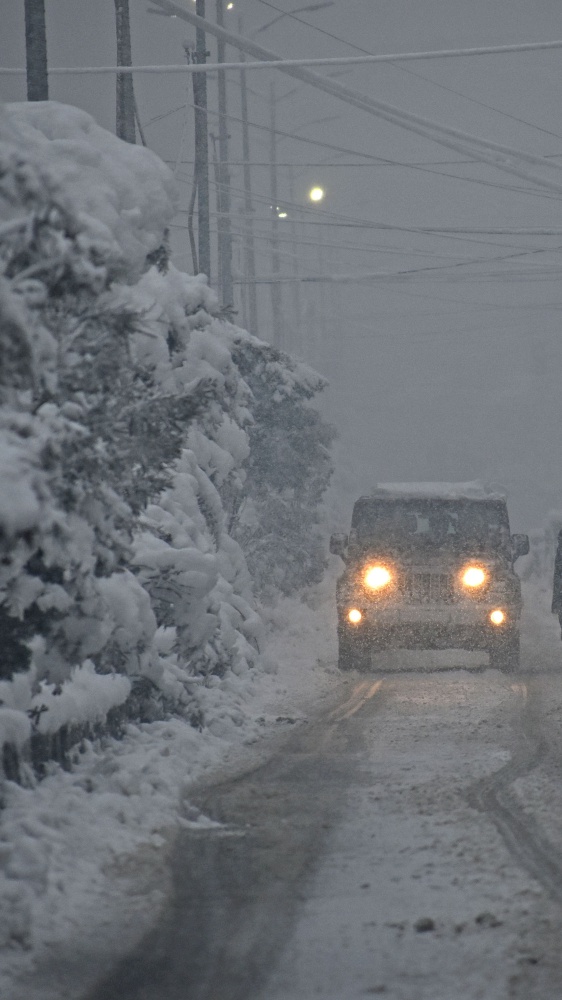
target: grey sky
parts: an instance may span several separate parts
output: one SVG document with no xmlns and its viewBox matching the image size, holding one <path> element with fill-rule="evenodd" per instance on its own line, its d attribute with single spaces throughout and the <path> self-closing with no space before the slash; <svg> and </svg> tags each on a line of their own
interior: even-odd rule
<svg viewBox="0 0 562 1000">
<path fill-rule="evenodd" d="M 304 86 L 278 104 L 278 129 L 390 159 L 418 163 L 469 178 L 466 182 L 406 167 L 381 166 L 285 138 L 278 141 L 279 161 L 294 164 L 294 198 L 305 205 L 308 185 L 316 181 L 326 185 L 327 198 L 320 211 L 297 224 L 299 272 L 397 271 L 434 265 L 450 268 L 419 276 L 360 285 L 303 285 L 304 355 L 332 379 L 326 407 L 342 431 L 346 487 L 350 493 L 377 480 L 489 477 L 507 484 L 519 528 L 532 525 L 552 506 L 562 507 L 562 408 L 559 373 L 562 369 L 560 260 L 561 237 L 461 236 L 457 239 L 403 232 L 346 229 L 329 213 L 399 226 L 518 227 L 560 225 L 559 198 L 508 189 L 529 186 L 486 165 L 450 165 L 457 155 Z M 437 121 L 535 153 L 562 156 L 562 80 L 560 51 L 354 68 L 341 79 L 350 86 Z M 352 54 L 348 41 L 372 53 L 547 40 L 562 37 L 562 7 L 552 0 L 338 0 L 333 7 L 302 17 L 340 38 L 341 43 L 286 17 L 258 37 L 261 43 L 286 56 Z M 47 0 L 51 65 L 108 64 L 115 60 L 113 0 Z M 181 110 L 155 123 L 150 120 L 185 104 L 188 79 L 140 77 L 135 86 L 149 144 L 166 159 L 175 161 L 186 112 Z M 146 13 L 150 0 L 131 0 L 134 60 L 139 63 L 181 62 L 181 40 L 194 34 L 188 26 Z M 51 82 L 51 98 L 85 107 L 104 127 L 114 127 L 113 79 L 58 78 Z M 1 65 L 23 65 L 23 0 L 5 0 L 0 51 Z M 262 274 L 269 274 L 267 169 L 254 168 L 258 254 Z M 257 71 L 250 77 L 250 119 L 267 126 L 268 110 L 263 97 L 273 77 L 280 97 L 295 85 L 274 71 Z M 248 32 L 276 15 L 258 0 L 238 0 L 229 21 L 236 30 L 240 14 Z M 527 250 L 548 251 L 503 262 L 466 266 L 460 257 L 486 258 Z M 24 81 L 3 78 L 0 83 L 3 100 L 25 99 Z M 252 129 L 252 160 L 267 162 L 267 133 Z M 241 168 L 232 168 L 235 230 L 240 228 Z M 190 268 L 184 229 L 174 234 L 179 266 Z M 266 340 L 269 324 L 267 287 L 260 287 L 260 311 Z M 241 113 L 237 83 L 229 85 L 229 110 L 234 119 Z M 231 121 L 232 159 L 240 161 L 239 124 Z M 294 292 L 290 285 L 282 293 L 289 321 L 293 320 Z M 281 198 L 289 199 L 289 171 L 280 167 Z M 302 5 L 296 0 L 271 0 L 286 11 Z M 282 243 L 289 273 L 295 245 Z M 362 166 L 306 166 L 326 160 Z M 189 182 L 191 168 L 186 162 L 178 179 Z M 305 123 L 335 115 L 338 119 L 312 126 Z M 183 208 L 188 198 L 189 184 L 181 183 Z M 189 130 L 183 159 L 191 159 Z M 208 16 L 214 18 L 214 1 L 207 0 Z M 338 222 L 338 227 L 311 224 Z"/>
</svg>

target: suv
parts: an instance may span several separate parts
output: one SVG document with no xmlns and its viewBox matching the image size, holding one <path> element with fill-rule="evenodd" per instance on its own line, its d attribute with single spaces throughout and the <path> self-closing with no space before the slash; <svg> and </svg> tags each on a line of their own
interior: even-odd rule
<svg viewBox="0 0 562 1000">
<path fill-rule="evenodd" d="M 519 662 L 519 626 L 522 603 L 520 581 L 514 570 L 514 560 L 530 551 L 527 535 L 511 535 L 505 495 L 478 483 L 456 484 L 386 484 L 378 486 L 371 495 L 359 498 L 354 505 L 350 535 L 332 535 L 329 551 L 342 557 L 347 566 L 337 585 L 339 669 L 369 669 L 373 652 L 389 648 L 411 648 L 434 649 L 459 648 L 488 651 L 491 666 L 507 672 L 517 669 Z"/>
</svg>

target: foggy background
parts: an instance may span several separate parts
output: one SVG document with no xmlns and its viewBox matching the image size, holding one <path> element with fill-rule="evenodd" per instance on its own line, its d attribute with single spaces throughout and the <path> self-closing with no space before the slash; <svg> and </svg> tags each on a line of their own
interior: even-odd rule
<svg viewBox="0 0 562 1000">
<path fill-rule="evenodd" d="M 275 81 L 280 204 L 287 207 L 286 230 L 280 225 L 282 271 L 290 276 L 378 274 L 361 282 L 299 283 L 281 284 L 286 345 L 330 378 L 323 411 L 338 427 L 337 509 L 345 516 L 353 496 L 378 481 L 482 478 L 503 484 L 509 491 L 513 531 L 536 526 L 549 509 L 562 507 L 560 280 L 561 236 L 493 235 L 492 228 L 561 227 L 560 196 L 530 189 L 527 183 L 484 164 L 469 163 L 441 146 L 354 109 L 273 69 L 247 73 L 258 278 L 270 276 L 269 83 Z M 350 87 L 442 123 L 537 154 L 562 157 L 562 53 L 555 50 L 352 68 L 337 78 Z M 547 41 L 562 37 L 562 10 L 555 0 L 343 0 L 336 0 L 333 7 L 283 18 L 255 36 L 258 43 L 286 57 L 358 54 L 354 47 L 376 53 Z M 181 199 L 173 233 L 174 263 L 191 271 L 185 212 L 191 190 L 193 117 L 190 76 L 135 76 L 136 95 L 148 145 L 177 170 Z M 114 0 L 46 0 L 50 66 L 115 64 Z M 182 41 L 196 37 L 187 23 L 148 13 L 149 0 L 130 0 L 134 64 L 183 63 Z M 115 123 L 115 81 L 110 77 L 51 77 L 50 99 L 81 106 L 111 131 Z M 242 184 L 239 74 L 227 75 L 235 271 L 241 278 Z M 225 26 L 249 36 L 284 11 L 304 7 L 307 0 L 238 0 L 225 17 Z M 0 62 L 4 67 L 25 65 L 23 3 L 10 0 L 3 5 Z M 271 341 L 270 285 L 258 284 L 258 335 Z M 25 77 L 0 77 L 1 96 L 4 101 L 25 100 Z M 311 184 L 321 184 L 327 195 L 320 206 L 311 206 L 306 197 Z M 418 227 L 455 227 L 455 236 L 411 232 Z M 216 112 L 216 80 L 209 80 L 209 109 Z M 244 326 L 243 302 L 236 284 L 237 322 Z M 210 59 L 216 60 L 216 42 L 208 36 Z M 215 20 L 214 1 L 207 0 L 207 18 Z M 368 158 L 378 157 L 408 165 L 384 164 Z M 209 114 L 209 129 L 217 133 L 216 116 Z M 226 59 L 235 60 L 239 54 L 227 46 Z M 211 162 L 211 209 L 215 210 Z"/>
</svg>

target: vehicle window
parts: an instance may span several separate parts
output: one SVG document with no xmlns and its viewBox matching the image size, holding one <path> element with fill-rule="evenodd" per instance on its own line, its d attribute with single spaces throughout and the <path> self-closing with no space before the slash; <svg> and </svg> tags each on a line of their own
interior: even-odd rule
<svg viewBox="0 0 562 1000">
<path fill-rule="evenodd" d="M 381 500 L 362 500 L 355 505 L 352 522 L 353 533 L 358 544 L 362 546 L 385 541 L 397 546 L 420 547 L 435 546 L 439 547 L 480 549 L 506 547 L 509 542 L 509 524 L 505 504 L 501 502 L 487 502 L 464 499 L 455 500 L 427 499 Z"/>
</svg>

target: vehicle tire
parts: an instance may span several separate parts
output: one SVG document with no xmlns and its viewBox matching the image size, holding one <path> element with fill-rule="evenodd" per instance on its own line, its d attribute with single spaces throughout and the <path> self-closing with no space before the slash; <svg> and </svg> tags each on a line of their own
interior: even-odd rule
<svg viewBox="0 0 562 1000">
<path fill-rule="evenodd" d="M 370 647 L 358 637 L 352 636 L 340 629 L 338 635 L 338 668 L 343 671 L 355 670 L 366 672 L 371 668 L 371 652 Z"/>
<path fill-rule="evenodd" d="M 489 648 L 490 664 L 491 668 L 500 670 L 505 673 L 514 673 L 519 669 L 520 659 L 520 637 L 518 629 L 511 629 L 493 640 Z"/>
</svg>

